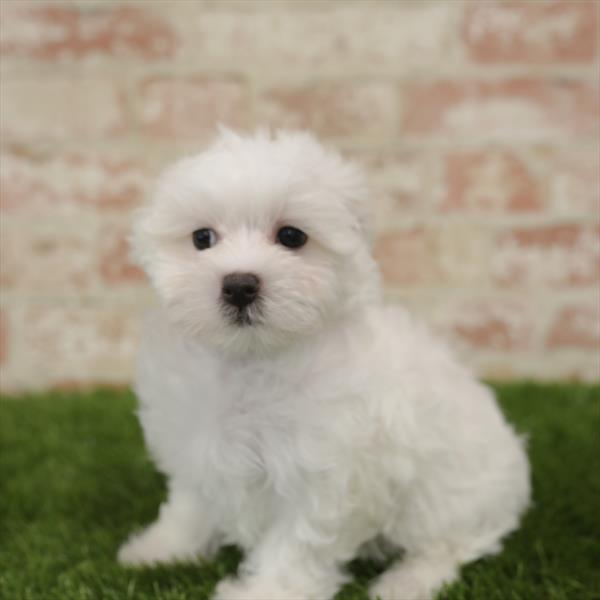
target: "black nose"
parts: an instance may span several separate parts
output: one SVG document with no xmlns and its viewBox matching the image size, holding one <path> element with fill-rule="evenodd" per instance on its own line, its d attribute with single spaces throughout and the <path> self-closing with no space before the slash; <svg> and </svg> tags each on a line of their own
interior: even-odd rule
<svg viewBox="0 0 600 600">
<path fill-rule="evenodd" d="M 249 273 L 232 273 L 223 278 L 222 293 L 223 297 L 226 302 L 241 309 L 250 304 L 257 298 L 260 285 L 259 279 L 256 275 Z"/>
</svg>

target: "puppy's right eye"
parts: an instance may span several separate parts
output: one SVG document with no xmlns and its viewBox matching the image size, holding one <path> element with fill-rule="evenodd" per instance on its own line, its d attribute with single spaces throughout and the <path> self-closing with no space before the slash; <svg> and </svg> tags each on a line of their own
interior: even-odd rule
<svg viewBox="0 0 600 600">
<path fill-rule="evenodd" d="M 207 249 L 211 247 L 215 244 L 217 240 L 216 234 L 213 229 L 207 228 L 201 228 L 193 232 L 192 237 L 194 245 L 198 250 L 203 250 Z"/>
</svg>

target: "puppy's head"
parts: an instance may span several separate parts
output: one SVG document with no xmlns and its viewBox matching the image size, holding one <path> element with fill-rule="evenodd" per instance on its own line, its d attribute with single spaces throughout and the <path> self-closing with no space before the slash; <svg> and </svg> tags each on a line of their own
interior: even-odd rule
<svg viewBox="0 0 600 600">
<path fill-rule="evenodd" d="M 370 253 L 370 233 L 366 186 L 358 169 L 318 144 L 310 135 L 301 133 L 279 133 L 273 138 L 263 133 L 247 139 L 225 130 L 216 142 L 202 154 L 181 160 L 165 172 L 159 181 L 153 201 L 139 215 L 132 240 L 135 255 L 149 275 L 172 320 L 186 332 L 219 349 L 240 353 L 274 350 L 317 331 L 377 293 L 377 275 Z"/>
</svg>

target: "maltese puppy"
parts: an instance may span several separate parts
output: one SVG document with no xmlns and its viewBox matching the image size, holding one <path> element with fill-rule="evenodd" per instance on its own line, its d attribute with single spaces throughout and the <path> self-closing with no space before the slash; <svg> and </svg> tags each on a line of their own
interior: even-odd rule
<svg viewBox="0 0 600 600">
<path fill-rule="evenodd" d="M 118 552 L 122 564 L 143 565 L 209 555 L 221 543 L 237 543 L 246 553 L 237 576 L 220 581 L 214 596 L 220 600 L 328 600 L 348 578 L 343 564 L 377 545 L 403 549 L 400 558 L 371 586 L 370 597 L 385 600 L 421 600 L 433 597 L 441 587 L 457 578 L 461 565 L 500 550 L 502 538 L 516 528 L 530 496 L 528 460 L 522 442 L 502 416 L 489 389 L 476 381 L 427 330 L 400 308 L 383 305 L 378 271 L 371 253 L 370 196 L 359 169 L 323 147 L 309 134 L 286 132 L 243 137 L 224 129 L 209 150 L 174 164 L 159 180 L 153 202 L 139 214 L 132 239 L 133 253 L 149 275 L 163 306 L 147 318 L 142 336 L 135 388 L 140 403 L 139 416 L 150 452 L 168 481 L 168 496 L 155 523 L 130 538 Z"/>
</svg>

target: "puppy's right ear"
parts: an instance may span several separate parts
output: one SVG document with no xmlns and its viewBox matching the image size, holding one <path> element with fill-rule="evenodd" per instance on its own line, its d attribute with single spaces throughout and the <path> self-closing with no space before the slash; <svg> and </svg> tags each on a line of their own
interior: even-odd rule
<svg viewBox="0 0 600 600">
<path fill-rule="evenodd" d="M 137 209 L 134 214 L 132 230 L 127 239 L 129 248 L 129 256 L 132 262 L 148 272 L 148 268 L 154 255 L 147 230 L 147 223 L 150 216 L 151 206 L 144 206 Z"/>
</svg>

